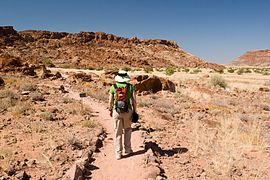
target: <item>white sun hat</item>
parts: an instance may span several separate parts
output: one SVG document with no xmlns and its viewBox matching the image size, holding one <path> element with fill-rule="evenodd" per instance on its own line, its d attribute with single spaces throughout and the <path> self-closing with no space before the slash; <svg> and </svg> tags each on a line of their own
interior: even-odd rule
<svg viewBox="0 0 270 180">
<path fill-rule="evenodd" d="M 130 76 L 127 74 L 127 71 L 121 70 L 120 69 L 117 75 L 116 74 L 115 81 L 117 82 L 121 82 L 119 83 L 123 82 L 127 82 L 131 80 Z"/>
</svg>

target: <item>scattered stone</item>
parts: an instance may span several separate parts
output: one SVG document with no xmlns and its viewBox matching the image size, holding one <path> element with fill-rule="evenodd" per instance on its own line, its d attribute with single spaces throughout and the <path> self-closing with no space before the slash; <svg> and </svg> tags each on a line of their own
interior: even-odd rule
<svg viewBox="0 0 270 180">
<path fill-rule="evenodd" d="M 270 89 L 266 87 L 261 87 L 260 86 L 259 91 L 266 92 L 270 92 Z"/>
<path fill-rule="evenodd" d="M 30 178 L 30 176 L 24 171 L 20 171 L 22 172 L 17 173 L 15 176 L 17 179 L 22 180 L 29 180 Z"/>
<path fill-rule="evenodd" d="M 21 95 L 28 95 L 32 92 L 30 91 L 23 91 L 22 90 Z"/>
</svg>

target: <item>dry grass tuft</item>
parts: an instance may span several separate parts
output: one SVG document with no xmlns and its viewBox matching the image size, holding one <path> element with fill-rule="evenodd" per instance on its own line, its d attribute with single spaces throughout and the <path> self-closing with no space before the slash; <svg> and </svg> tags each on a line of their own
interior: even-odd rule
<svg viewBox="0 0 270 180">
<path fill-rule="evenodd" d="M 96 121 L 91 119 L 89 120 L 85 120 L 80 123 L 82 123 L 82 127 L 89 128 L 91 129 L 96 128 L 101 126 L 100 123 L 99 123 Z"/>
<path fill-rule="evenodd" d="M 243 154 L 254 150 L 259 151 L 265 149 L 265 137 L 262 132 L 263 132 L 262 126 L 259 120 L 253 120 L 249 126 L 244 126 L 242 120 L 233 118 L 224 119 L 226 118 L 220 120 L 220 125 L 213 128 L 207 128 L 203 121 L 199 121 L 195 116 L 189 123 L 191 129 L 193 129 L 192 134 L 192 141 L 195 145 L 194 153 L 198 156 L 204 156 L 211 159 L 214 170 L 215 173 L 223 175 L 229 178 L 233 176 L 233 169 L 239 165 L 239 162 L 243 161 Z"/>
</svg>

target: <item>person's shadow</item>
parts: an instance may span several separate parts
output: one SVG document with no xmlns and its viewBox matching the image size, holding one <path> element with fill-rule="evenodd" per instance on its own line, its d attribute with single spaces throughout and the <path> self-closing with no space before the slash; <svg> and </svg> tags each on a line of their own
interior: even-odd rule
<svg viewBox="0 0 270 180">
<path fill-rule="evenodd" d="M 155 156 L 163 156 L 167 155 L 168 156 L 172 156 L 176 154 L 182 154 L 187 152 L 188 150 L 187 148 L 183 147 L 179 147 L 166 150 L 166 149 L 164 150 L 159 147 L 157 143 L 150 141 L 151 142 L 146 142 L 145 145 L 144 149 L 142 150 L 137 151 L 132 153 L 133 154 L 124 155 L 123 158 L 127 158 L 133 156 L 144 154 L 146 152 L 150 149 L 152 150 Z"/>
</svg>

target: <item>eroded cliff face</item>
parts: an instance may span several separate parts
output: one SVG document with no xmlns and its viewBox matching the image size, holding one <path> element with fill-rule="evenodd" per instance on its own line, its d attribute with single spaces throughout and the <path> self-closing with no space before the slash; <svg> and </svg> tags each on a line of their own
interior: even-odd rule
<svg viewBox="0 0 270 180">
<path fill-rule="evenodd" d="M 214 68 L 219 67 L 219 65 L 205 62 L 205 61 L 179 48 L 175 41 L 161 40 L 141 40 L 135 37 L 131 38 L 125 38 L 102 32 L 83 32 L 77 33 L 55 32 L 35 30 L 29 30 L 18 32 L 11 26 L 6 26 L 4 27 L 0 27 L 0 53 L 4 54 L 8 54 L 15 57 L 20 57 L 23 62 L 34 63 L 32 64 L 41 63 L 46 58 L 50 58 L 56 66 L 89 68 L 121 66 L 143 67 L 148 66 L 159 67 L 163 67 L 171 65 L 181 67 L 207 67 Z"/>
<path fill-rule="evenodd" d="M 249 51 L 239 57 L 230 63 L 230 65 L 241 66 L 262 66 L 260 67 L 266 66 L 270 66 L 270 50 L 268 49 L 264 50 L 259 50 Z"/>
</svg>

